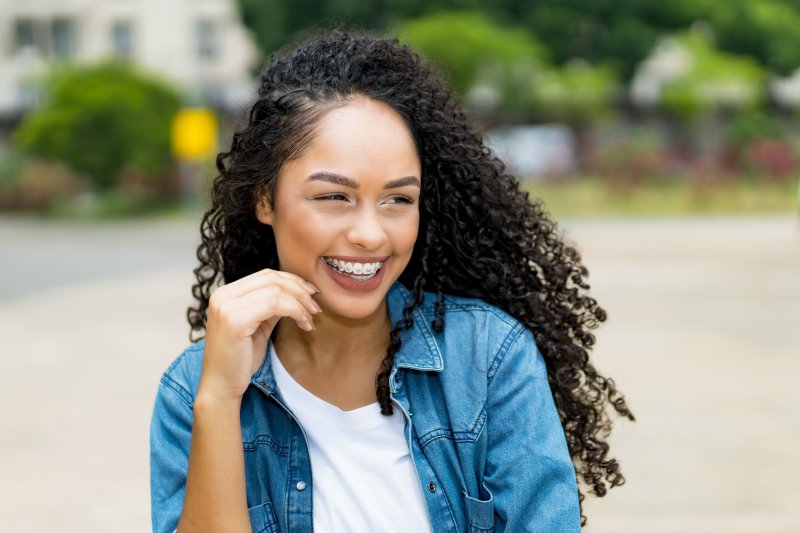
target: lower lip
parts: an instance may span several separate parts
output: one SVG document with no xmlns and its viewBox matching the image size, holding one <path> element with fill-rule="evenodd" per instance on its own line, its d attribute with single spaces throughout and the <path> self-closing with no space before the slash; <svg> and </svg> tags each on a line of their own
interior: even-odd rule
<svg viewBox="0 0 800 533">
<path fill-rule="evenodd" d="M 327 263 L 324 259 L 320 258 L 324 268 L 333 279 L 337 283 L 344 288 L 353 291 L 370 291 L 375 289 L 380 285 L 386 265 L 386 261 L 384 261 L 375 276 L 365 281 L 358 281 L 347 275 L 340 272 Z"/>
</svg>

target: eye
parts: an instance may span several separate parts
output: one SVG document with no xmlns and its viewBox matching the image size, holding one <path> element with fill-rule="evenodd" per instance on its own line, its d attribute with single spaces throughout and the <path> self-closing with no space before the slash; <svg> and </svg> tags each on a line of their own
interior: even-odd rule
<svg viewBox="0 0 800 533">
<path fill-rule="evenodd" d="M 330 200 L 334 201 L 342 199 L 347 201 L 347 196 L 343 194 L 339 193 L 330 193 L 332 194 L 323 195 L 315 198 L 315 200 Z"/>
<path fill-rule="evenodd" d="M 397 195 L 390 198 L 389 199 L 390 203 L 413 204 L 414 202 L 412 199 L 406 196 L 402 195 Z"/>
</svg>

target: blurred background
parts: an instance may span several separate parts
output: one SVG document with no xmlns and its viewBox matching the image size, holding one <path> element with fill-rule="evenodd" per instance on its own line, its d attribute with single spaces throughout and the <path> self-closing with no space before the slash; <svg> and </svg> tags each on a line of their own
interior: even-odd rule
<svg viewBox="0 0 800 533">
<path fill-rule="evenodd" d="M 0 531 L 141 531 L 149 529 L 148 424 L 159 376 L 188 343 L 187 307 L 200 219 L 215 172 L 214 156 L 227 148 L 255 93 L 259 68 L 271 52 L 320 28 L 342 26 L 372 29 L 399 37 L 433 61 L 484 133 L 488 144 L 512 167 L 532 196 L 542 197 L 591 272 L 592 291 L 610 317 L 598 330 L 594 363 L 624 391 L 639 421 L 616 423 L 611 452 L 621 463 L 628 483 L 586 503 L 590 532 L 800 532 L 800 403 L 794 390 L 800 355 L 800 0 L 538 1 L 410 0 L 355 2 L 348 0 L 0 0 L 0 373 Z"/>
</svg>

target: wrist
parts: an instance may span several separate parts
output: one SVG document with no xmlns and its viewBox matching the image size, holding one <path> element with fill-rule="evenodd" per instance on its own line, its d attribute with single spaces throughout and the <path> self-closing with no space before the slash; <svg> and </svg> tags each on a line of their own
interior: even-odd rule
<svg viewBox="0 0 800 533">
<path fill-rule="evenodd" d="M 194 403 L 194 408 L 219 410 L 234 409 L 238 411 L 241 406 L 242 395 L 229 389 L 220 388 L 201 382 Z"/>
</svg>

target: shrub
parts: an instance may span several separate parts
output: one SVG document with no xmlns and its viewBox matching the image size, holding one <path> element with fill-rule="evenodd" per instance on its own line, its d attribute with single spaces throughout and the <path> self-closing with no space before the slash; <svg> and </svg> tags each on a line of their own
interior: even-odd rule
<svg viewBox="0 0 800 533">
<path fill-rule="evenodd" d="M 178 108 L 179 98 L 174 90 L 124 64 L 107 63 L 87 68 L 69 68 L 54 73 L 48 84 L 46 104 L 28 114 L 14 136 L 15 142 L 26 151 L 39 157 L 63 162 L 76 172 L 87 175 L 98 190 L 106 190 L 116 185 L 122 170 L 133 168 L 151 175 L 156 175 L 165 171 L 171 162 L 170 147 L 171 120 Z"/>
<path fill-rule="evenodd" d="M 59 163 L 29 159 L 14 162 L 14 173 L 8 173 L 0 172 L 0 209 L 9 210 L 44 211 L 58 202 L 72 198 L 83 192 L 87 191 L 89 187 L 86 179 L 78 175 L 63 164 Z"/>
</svg>

